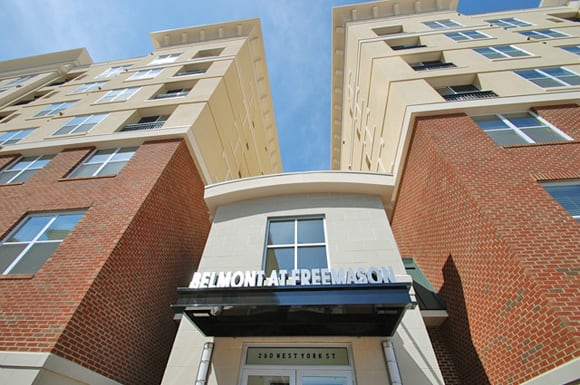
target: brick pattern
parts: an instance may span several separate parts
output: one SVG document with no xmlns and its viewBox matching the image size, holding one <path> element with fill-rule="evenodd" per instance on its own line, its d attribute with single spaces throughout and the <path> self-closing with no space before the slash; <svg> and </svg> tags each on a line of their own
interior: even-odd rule
<svg viewBox="0 0 580 385">
<path fill-rule="evenodd" d="M 35 276 L 3 276 L 0 281 L 0 350 L 50 352 L 71 360 L 125 384 L 155 384 L 160 383 L 176 330 L 170 305 L 176 300 L 176 287 L 186 285 L 199 261 L 209 230 L 209 220 L 203 197 L 203 184 L 183 141 L 145 142 L 116 177 L 61 179 L 92 150 L 76 149 L 61 152 L 43 169 L 22 185 L 5 185 L 0 188 L 0 235 L 4 236 L 28 212 L 86 208 L 86 214 Z"/>
<path fill-rule="evenodd" d="M 453 357 L 449 351 L 445 342 L 445 339 L 439 327 L 432 327 L 427 327 L 427 329 L 435 355 L 436 355 L 439 366 L 442 373 L 445 385 L 462 385 L 462 384 L 457 374 Z"/>
<path fill-rule="evenodd" d="M 393 230 L 402 254 L 413 256 L 447 303 L 450 317 L 440 330 L 455 358 L 461 383 L 480 384 L 518 384 L 560 365 L 579 355 L 580 347 L 577 331 L 580 326 L 578 267 L 580 225 L 538 184 L 538 179 L 580 178 L 580 108 L 574 104 L 536 108 L 539 114 L 576 140 L 569 142 L 517 146 L 503 148 L 495 144 L 469 117 L 462 114 L 420 118 L 417 122 L 393 217 Z"/>
</svg>

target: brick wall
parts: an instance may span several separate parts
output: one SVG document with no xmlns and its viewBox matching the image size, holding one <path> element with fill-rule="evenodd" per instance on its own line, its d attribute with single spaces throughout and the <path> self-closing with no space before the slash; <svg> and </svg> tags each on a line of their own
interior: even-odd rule
<svg viewBox="0 0 580 385">
<path fill-rule="evenodd" d="M 180 141 L 145 143 L 116 177 L 61 180 L 91 149 L 77 149 L 61 152 L 43 169 L 22 185 L 4 185 L 0 187 L 0 234 L 4 235 L 28 212 L 86 208 L 86 214 L 53 255 L 35 276 L 3 276 L 0 280 L 0 350 L 53 352 L 125 384 L 154 384 L 160 382 L 175 332 L 170 305 L 176 298 L 176 287 L 187 284 L 200 257 L 209 229 L 209 220 L 203 198 L 203 185 L 185 145 Z"/>
<path fill-rule="evenodd" d="M 579 302 L 570 300 L 578 297 L 578 265 L 580 226 L 541 186 L 537 181 L 564 178 L 580 178 L 580 109 L 574 105 L 553 107 L 537 108 L 537 112 L 576 140 L 562 143 L 514 146 L 506 149 L 498 146 L 467 116 L 461 114 L 421 118 L 417 122 L 393 218 L 393 230 L 402 254 L 413 256 L 447 303 L 450 317 L 440 330 L 455 359 L 458 373 L 463 383 L 478 384 L 518 384 L 566 362 L 578 354 L 579 342 L 574 332 L 580 325 Z"/>
</svg>

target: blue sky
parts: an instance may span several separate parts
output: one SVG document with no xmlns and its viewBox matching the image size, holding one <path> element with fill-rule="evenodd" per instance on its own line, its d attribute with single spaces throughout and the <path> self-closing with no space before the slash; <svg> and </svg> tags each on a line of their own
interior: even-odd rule
<svg viewBox="0 0 580 385">
<path fill-rule="evenodd" d="M 95 62 L 100 62 L 147 55 L 153 49 L 147 34 L 154 31 L 257 17 L 261 19 L 284 171 L 326 170 L 330 166 L 330 128 L 331 10 L 334 6 L 364 2 L 351 0 L 218 0 L 205 1 L 185 0 L 157 1 L 133 0 L 0 0 L 0 61 L 81 47 L 86 47 Z M 540 0 L 459 0 L 458 12 L 467 14 L 536 7 Z"/>
</svg>

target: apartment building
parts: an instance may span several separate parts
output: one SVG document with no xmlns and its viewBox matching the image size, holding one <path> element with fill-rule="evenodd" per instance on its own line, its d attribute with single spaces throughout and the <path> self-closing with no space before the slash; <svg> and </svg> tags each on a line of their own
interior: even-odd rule
<svg viewBox="0 0 580 385">
<path fill-rule="evenodd" d="M 257 19 L 226 23 L 150 33 L 154 51 L 145 56 L 104 63 L 93 63 L 85 48 L 0 62 L 0 382 L 7 384 L 158 384 L 161 380 L 176 331 L 171 304 L 177 300 L 176 287 L 187 285 L 198 265 L 211 223 L 203 197 L 205 185 L 244 177 L 282 172 L 260 24 Z"/>
<path fill-rule="evenodd" d="M 579 1 L 543 0 L 538 8 L 467 16 L 457 12 L 457 2 L 448 0 L 418 1 L 380 1 L 335 8 L 333 13 L 332 116 L 332 169 L 385 173 L 394 180 L 385 206 L 401 256 L 412 258 L 445 302 L 448 319 L 439 326 L 427 328 L 446 384 L 577 384 L 580 373 L 578 327 L 580 232 L 580 34 Z"/>
</svg>

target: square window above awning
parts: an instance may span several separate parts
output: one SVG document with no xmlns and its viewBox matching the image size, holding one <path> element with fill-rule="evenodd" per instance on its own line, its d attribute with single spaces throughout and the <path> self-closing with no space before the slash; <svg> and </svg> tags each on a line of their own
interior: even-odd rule
<svg viewBox="0 0 580 385">
<path fill-rule="evenodd" d="M 409 294 L 411 283 L 391 283 L 381 285 L 299 286 L 239 288 L 210 288 L 204 289 L 178 288 L 179 300 L 173 307 L 176 313 L 184 313 L 206 336 L 227 337 L 268 336 L 393 336 L 406 310 L 414 306 Z"/>
</svg>

